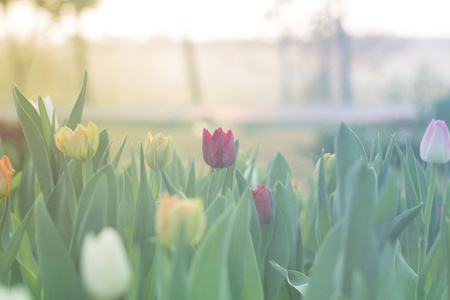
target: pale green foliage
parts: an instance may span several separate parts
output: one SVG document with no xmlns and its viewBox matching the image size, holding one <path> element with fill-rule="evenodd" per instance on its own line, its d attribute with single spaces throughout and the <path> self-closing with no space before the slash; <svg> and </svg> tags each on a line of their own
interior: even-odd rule
<svg viewBox="0 0 450 300">
<path fill-rule="evenodd" d="M 0 202 L 0 284 L 8 286 L 21 283 L 36 299 L 85 299 L 87 294 L 79 271 L 82 242 L 91 231 L 96 234 L 106 227 L 114 228 L 120 235 L 129 259 L 133 276 L 123 299 L 391 299 L 449 299 L 450 231 L 450 184 L 444 194 L 439 188 L 434 195 L 429 226 L 428 251 L 420 252 L 424 233 L 424 208 L 430 174 L 416 158 L 409 140 L 404 154 L 393 137 L 383 155 L 381 144 L 368 156 L 358 137 L 343 123 L 335 135 L 336 176 L 325 176 L 324 166 L 318 166 L 318 184 L 312 182 L 309 196 L 305 195 L 292 181 L 289 165 L 281 153 L 276 153 L 264 172 L 256 167 L 256 150 L 251 160 L 236 162 L 228 168 L 211 170 L 210 174 L 198 175 L 192 160 L 186 169 L 176 154 L 168 170 L 147 169 L 142 144 L 138 148 L 139 160 L 121 168 L 119 162 L 126 139 L 112 160 L 109 151 L 110 142 L 107 131 L 100 132 L 98 149 L 92 159 L 89 154 L 86 161 L 70 160 L 58 151 L 52 138 L 56 130 L 45 113 L 39 114 L 15 86 L 13 94 L 19 119 L 30 149 L 30 158 L 22 171 L 15 175 L 11 196 Z M 207 224 L 204 235 L 195 246 L 187 244 L 181 229 L 174 247 L 165 247 L 157 238 L 154 216 L 161 194 L 166 191 L 182 198 L 200 198 L 204 202 Z M 258 184 L 264 184 L 271 190 L 272 210 L 270 223 L 261 226 L 250 189 Z M 72 127 L 81 122 L 87 80 L 69 118 L 60 124 Z M 336 191 L 327 191 L 327 178 L 336 178 Z M 445 165 L 437 174 L 440 181 L 448 173 Z M 391 162 L 398 158 L 399 168 Z M 443 206 L 441 218 L 438 206 Z M 239 156 L 239 140 L 236 148 Z"/>
</svg>

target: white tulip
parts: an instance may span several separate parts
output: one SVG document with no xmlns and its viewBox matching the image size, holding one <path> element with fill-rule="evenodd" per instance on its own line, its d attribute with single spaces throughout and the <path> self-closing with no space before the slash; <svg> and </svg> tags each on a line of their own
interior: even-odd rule
<svg viewBox="0 0 450 300">
<path fill-rule="evenodd" d="M 32 300 L 32 298 L 28 291 L 25 287 L 21 286 L 16 286 L 9 289 L 7 287 L 1 286 L 0 287 L 0 299 L 5 300 Z"/>
<path fill-rule="evenodd" d="M 53 114 L 55 110 L 51 100 L 50 96 L 45 96 L 47 97 L 42 98 L 44 106 L 47 112 L 47 114 L 51 124 L 52 124 L 53 116 Z M 30 99 L 27 100 L 34 106 L 34 107 L 39 115 L 40 115 L 39 106 L 38 108 L 38 103 Z M 57 128 L 59 127 L 58 122 L 56 115 L 55 116 L 55 128 Z"/>
<path fill-rule="evenodd" d="M 428 126 L 420 145 L 420 155 L 423 161 L 434 164 L 443 164 L 448 162 L 450 158 L 450 134 L 447 126 L 445 123 L 445 121 L 433 119 Z"/>
<path fill-rule="evenodd" d="M 131 281 L 131 269 L 125 249 L 120 236 L 113 228 L 104 228 L 97 237 L 92 233 L 86 234 L 82 245 L 80 257 L 80 270 L 83 283 L 87 291 L 94 297 L 104 299 L 116 299 L 125 293 Z"/>
</svg>

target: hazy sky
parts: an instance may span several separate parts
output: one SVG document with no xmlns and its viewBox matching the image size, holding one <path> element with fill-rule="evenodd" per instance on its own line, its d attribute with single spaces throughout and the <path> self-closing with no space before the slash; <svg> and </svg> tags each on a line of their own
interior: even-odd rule
<svg viewBox="0 0 450 300">
<path fill-rule="evenodd" d="M 144 39 L 157 35 L 167 35 L 178 39 L 186 32 L 197 41 L 218 38 L 235 38 L 272 37 L 280 32 L 280 23 L 266 17 L 267 13 L 273 7 L 276 0 L 125 0 L 101 0 L 95 9 L 86 10 L 82 17 L 82 31 L 87 38 L 98 38 L 106 36 L 114 36 Z M 450 19 L 448 15 L 450 8 L 450 0 L 429 0 L 425 1 L 413 0 L 339 0 L 290 0 L 277 12 L 283 19 L 283 27 L 292 29 L 301 34 L 310 33 L 312 20 L 328 1 L 334 4 L 328 9 L 331 15 L 341 11 L 344 17 L 344 25 L 351 34 L 377 33 L 382 34 L 392 34 L 410 37 L 450 37 Z M 0 37 L 7 31 L 22 34 L 35 30 L 51 30 L 55 36 L 61 36 L 74 31 L 75 25 L 73 18 L 64 18 L 58 26 L 51 26 L 51 21 L 42 12 L 38 13 L 24 1 L 20 1 L 10 8 L 7 16 L 0 14 L 0 26 L 6 26 L 7 30 L 0 30 Z"/>
</svg>

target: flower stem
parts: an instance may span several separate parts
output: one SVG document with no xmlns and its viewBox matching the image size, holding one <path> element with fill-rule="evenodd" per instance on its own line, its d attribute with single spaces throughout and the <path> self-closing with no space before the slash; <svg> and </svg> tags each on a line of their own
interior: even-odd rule
<svg viewBox="0 0 450 300">
<path fill-rule="evenodd" d="M 419 252 L 419 270 L 420 270 L 425 260 L 428 246 L 428 237 L 430 225 L 431 217 L 432 205 L 433 201 L 436 182 L 436 173 L 437 173 L 435 164 L 431 164 L 430 167 L 431 167 L 430 180 L 428 186 L 427 197 L 425 205 L 424 226 L 424 235 L 420 245 Z"/>
</svg>

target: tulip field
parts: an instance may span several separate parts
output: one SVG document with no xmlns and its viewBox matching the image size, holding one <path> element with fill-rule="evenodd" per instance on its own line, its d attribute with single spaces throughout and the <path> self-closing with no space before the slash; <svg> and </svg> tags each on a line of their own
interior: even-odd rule
<svg viewBox="0 0 450 300">
<path fill-rule="evenodd" d="M 400 146 L 393 135 L 388 145 L 382 145 L 380 136 L 374 138 L 370 149 L 364 148 L 358 136 L 345 123 L 338 126 L 334 139 L 334 153 L 320 153 L 308 192 L 299 187 L 282 152 L 275 153 L 265 169 L 257 168 L 258 151 L 248 157 L 239 155 L 240 143 L 232 128 L 211 128 L 202 130 L 202 161 L 210 170 L 206 173 L 197 172 L 195 161 L 183 162 L 177 154 L 170 132 L 154 133 L 150 127 L 144 143 L 133 148 L 125 136 L 117 152 L 111 152 L 108 130 L 90 122 L 85 126 L 81 123 L 86 91 L 86 76 L 81 91 L 69 116 L 58 121 L 51 101 L 40 98 L 34 103 L 21 93 L 18 87 L 13 86 L 13 96 L 18 118 L 29 148 L 29 153 L 22 169 L 17 171 L 0 149 L 0 299 L 175 299 L 205 300 L 354 299 L 406 300 L 423 299 L 450 300 L 450 171 L 448 167 L 450 156 L 450 135 L 445 122 L 433 119 L 424 131 L 419 153 L 415 153 L 409 139 Z M 131 147 L 131 163 L 121 164 L 123 149 Z"/>
</svg>

